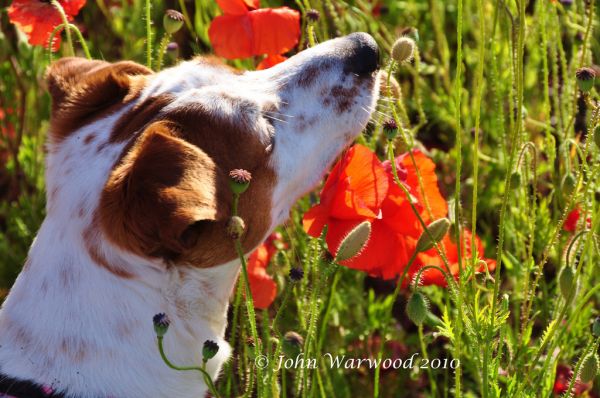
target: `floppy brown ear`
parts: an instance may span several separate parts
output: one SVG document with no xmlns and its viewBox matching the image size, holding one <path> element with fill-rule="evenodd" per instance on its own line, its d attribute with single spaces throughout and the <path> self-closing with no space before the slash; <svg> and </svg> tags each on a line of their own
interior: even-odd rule
<svg viewBox="0 0 600 398">
<path fill-rule="evenodd" d="M 209 156 L 197 147 L 177 137 L 173 126 L 165 122 L 156 122 L 145 130 L 138 141 L 111 175 L 104 189 L 100 205 L 100 215 L 104 230 L 113 242 L 126 249 L 142 255 L 174 259 L 193 247 L 202 236 L 210 233 L 211 224 L 224 218 L 225 212 L 217 208 L 228 201 L 220 198 L 220 188 L 227 185 L 227 179 Z"/>
<path fill-rule="evenodd" d="M 97 117 L 99 112 L 125 102 L 139 91 L 143 85 L 136 81 L 134 77 L 152 74 L 151 70 L 134 62 L 126 61 L 114 63 L 75 57 L 67 57 L 59 60 L 50 65 L 46 73 L 46 83 L 52 99 L 52 135 L 59 140 L 65 137 L 70 132 L 88 122 L 93 117 Z"/>
</svg>

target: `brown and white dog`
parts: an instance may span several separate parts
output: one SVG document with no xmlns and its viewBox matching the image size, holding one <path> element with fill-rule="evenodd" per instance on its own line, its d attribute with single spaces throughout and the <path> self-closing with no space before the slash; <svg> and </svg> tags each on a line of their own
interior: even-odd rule
<svg viewBox="0 0 600 398">
<path fill-rule="evenodd" d="M 49 68 L 46 81 L 53 101 L 47 160 L 47 216 L 29 252 L 28 259 L 0 312 L 0 374 L 13 380 L 25 380 L 48 387 L 61 396 L 85 398 L 201 397 L 207 389 L 196 372 L 174 372 L 160 359 L 151 322 L 154 313 L 167 312 L 172 322 L 164 345 L 172 362 L 180 364 L 200 364 L 203 341 L 215 340 L 220 348 L 217 356 L 208 363 L 209 373 L 215 378 L 231 350 L 223 339 L 229 299 L 240 268 L 226 229 L 232 198 L 228 185 L 228 171 L 239 168 L 252 172 L 251 188 L 241 196 L 239 212 L 248 227 L 242 242 L 247 253 L 257 246 L 276 226 L 285 221 L 294 201 L 316 185 L 335 158 L 364 129 L 377 98 L 378 48 L 368 34 L 358 33 L 317 45 L 268 70 L 241 73 L 206 59 L 197 59 L 157 73 L 132 62 L 111 63 L 73 58 L 61 59 Z"/>
</svg>

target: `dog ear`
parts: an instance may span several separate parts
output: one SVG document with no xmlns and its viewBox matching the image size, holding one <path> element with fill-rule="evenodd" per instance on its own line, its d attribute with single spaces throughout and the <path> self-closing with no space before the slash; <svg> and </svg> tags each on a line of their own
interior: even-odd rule
<svg viewBox="0 0 600 398">
<path fill-rule="evenodd" d="M 150 69 L 136 63 L 128 61 L 113 63 L 74 57 L 67 57 L 59 60 L 50 65 L 46 73 L 46 83 L 52 99 L 52 126 L 51 131 L 54 137 L 59 140 L 75 129 L 79 127 L 103 110 L 124 102 L 135 95 L 143 86 L 143 81 L 135 78 L 153 73 Z"/>
<path fill-rule="evenodd" d="M 199 148 L 177 137 L 176 129 L 167 122 L 156 122 L 147 128 L 120 164 L 112 173 L 103 191 L 100 208 L 103 229 L 112 241 L 124 248 L 146 256 L 174 259 L 195 246 L 203 234 L 208 234 L 212 224 L 225 218 L 222 207 L 229 202 L 222 191 L 227 188 L 227 178 L 217 167 L 211 158 Z"/>
</svg>

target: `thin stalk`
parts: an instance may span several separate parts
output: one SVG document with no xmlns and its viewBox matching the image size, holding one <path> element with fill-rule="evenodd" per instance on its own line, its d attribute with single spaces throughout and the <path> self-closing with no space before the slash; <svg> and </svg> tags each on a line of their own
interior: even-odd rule
<svg viewBox="0 0 600 398">
<path fill-rule="evenodd" d="M 489 326 L 486 333 L 486 341 L 491 342 L 495 324 L 496 310 L 500 284 L 500 273 L 502 266 L 502 257 L 503 257 L 506 222 L 506 213 L 508 205 L 508 199 L 510 195 L 510 177 L 516 155 L 517 143 L 521 133 L 521 129 L 523 125 L 522 116 L 522 108 L 524 91 L 523 72 L 524 38 L 526 25 L 525 16 L 525 5 L 526 0 L 519 0 L 519 21 L 517 39 L 517 99 L 516 103 L 517 109 L 517 118 L 510 142 L 511 146 L 505 179 L 505 185 L 500 214 L 499 237 L 496 260 L 497 264 L 494 276 L 494 284 L 491 307 Z M 484 347 L 482 384 L 483 382 L 483 398 L 488 398 L 489 394 L 489 382 L 488 378 L 489 368 L 490 354 L 493 344 L 486 344 Z"/>
<path fill-rule="evenodd" d="M 151 0 L 145 0 L 145 8 L 146 30 L 146 65 L 148 68 L 152 68 L 152 39 L 153 41 L 151 14 Z"/>
<path fill-rule="evenodd" d="M 156 63 L 156 70 L 161 70 L 167 46 L 171 37 L 170 33 L 165 33 L 159 45 L 158 53 L 158 57 Z"/>
<path fill-rule="evenodd" d="M 59 12 L 61 20 L 62 20 L 62 24 L 65 28 L 66 37 L 68 45 L 70 51 L 67 55 L 74 55 L 75 53 L 71 34 L 69 26 L 70 24 L 68 20 L 67 16 L 61 4 L 56 0 L 51 0 L 52 6 Z M 49 44 L 52 46 L 52 43 Z"/>
<path fill-rule="evenodd" d="M 171 363 L 167 357 L 164 351 L 163 342 L 163 336 L 157 336 L 158 346 L 159 351 L 162 358 L 166 365 L 175 370 L 180 371 L 200 371 L 211 393 L 215 398 L 219 398 L 220 396 L 210 376 L 203 367 L 197 367 L 191 366 L 183 367 L 177 366 Z"/>
</svg>

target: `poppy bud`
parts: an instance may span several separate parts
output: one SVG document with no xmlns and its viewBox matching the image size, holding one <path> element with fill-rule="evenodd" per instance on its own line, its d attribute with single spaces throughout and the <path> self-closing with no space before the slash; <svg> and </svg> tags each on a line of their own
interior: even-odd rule
<svg viewBox="0 0 600 398">
<path fill-rule="evenodd" d="M 593 136 L 594 140 L 595 143 L 598 148 L 600 148 L 600 125 L 597 125 L 594 130 Z"/>
<path fill-rule="evenodd" d="M 382 126 L 383 126 L 383 130 L 388 140 L 392 140 L 397 136 L 398 132 L 398 126 L 396 122 L 393 118 L 392 118 L 385 120 Z"/>
<path fill-rule="evenodd" d="M 158 313 L 160 314 L 156 314 L 153 318 L 154 329 L 157 336 L 158 337 L 163 337 L 167 332 L 170 325 L 170 321 L 168 317 L 165 313 Z"/>
<path fill-rule="evenodd" d="M 516 187 L 520 186 L 521 182 L 521 175 L 519 171 L 514 171 L 516 172 L 513 172 L 510 179 L 511 185 L 512 187 Z"/>
<path fill-rule="evenodd" d="M 416 246 L 416 252 L 423 252 L 428 250 L 434 247 L 435 243 L 441 241 L 448 231 L 450 227 L 450 221 L 446 218 L 441 218 L 429 224 L 427 228 L 429 232 L 425 231 L 420 236 Z"/>
<path fill-rule="evenodd" d="M 417 325 L 421 325 L 426 318 L 429 312 L 429 304 L 427 298 L 423 294 L 416 290 L 409 299 L 406 308 L 406 312 L 409 319 Z"/>
<path fill-rule="evenodd" d="M 354 257 L 364 248 L 369 239 L 371 231 L 371 225 L 369 221 L 364 221 L 357 226 L 343 239 L 341 244 L 335 257 L 335 261 L 344 261 Z"/>
<path fill-rule="evenodd" d="M 598 372 L 599 360 L 597 354 L 589 353 L 583 360 L 580 371 L 580 378 L 582 382 L 587 383 L 592 382 L 595 378 Z"/>
<path fill-rule="evenodd" d="M 306 12 L 306 17 L 309 22 L 313 23 L 317 22 L 320 18 L 320 14 L 317 10 L 313 9 L 311 9 Z"/>
<path fill-rule="evenodd" d="M 230 238 L 235 240 L 240 238 L 243 234 L 245 230 L 245 222 L 241 217 L 237 216 L 232 216 L 229 220 L 227 224 L 227 233 Z"/>
<path fill-rule="evenodd" d="M 293 269 L 292 267 L 289 273 L 289 276 L 292 281 L 297 282 L 303 279 L 304 273 L 303 269 L 298 267 L 294 267 Z"/>
<path fill-rule="evenodd" d="M 562 181 L 561 186 L 562 192 L 565 196 L 569 196 L 574 192 L 576 188 L 577 182 L 574 176 L 570 173 L 566 174 Z"/>
<path fill-rule="evenodd" d="M 577 83 L 579 87 L 582 92 L 589 92 L 593 88 L 595 76 L 595 72 L 592 68 L 586 67 L 578 68 L 576 72 Z"/>
<path fill-rule="evenodd" d="M 202 351 L 203 361 L 204 362 L 206 362 L 214 357 L 218 353 L 219 349 L 219 347 L 217 343 L 211 340 L 206 340 L 204 343 Z"/>
<path fill-rule="evenodd" d="M 302 349 L 304 342 L 303 337 L 297 333 L 292 331 L 288 331 L 284 336 L 282 340 L 282 350 L 285 355 L 290 358 L 296 358 L 300 353 Z"/>
<path fill-rule="evenodd" d="M 562 295 L 565 300 L 570 296 L 571 296 L 574 289 L 576 285 L 576 279 L 575 270 L 569 266 L 565 266 L 562 270 L 559 275 L 559 287 Z"/>
<path fill-rule="evenodd" d="M 175 10 L 169 9 L 167 9 L 163 18 L 163 26 L 165 30 L 168 34 L 174 34 L 182 28 L 184 22 L 184 18 L 183 14 Z"/>
<path fill-rule="evenodd" d="M 229 172 L 230 181 L 230 188 L 234 194 L 241 194 L 245 192 L 248 188 L 252 177 L 251 173 L 246 170 L 242 169 L 234 169 Z"/>
<path fill-rule="evenodd" d="M 596 317 L 592 325 L 592 335 L 597 338 L 598 337 L 600 337 L 600 317 Z"/>
<path fill-rule="evenodd" d="M 415 44 L 414 40 L 408 37 L 401 37 L 394 43 L 392 49 L 391 54 L 393 59 L 398 63 L 409 62 L 412 60 L 414 54 Z"/>
</svg>

